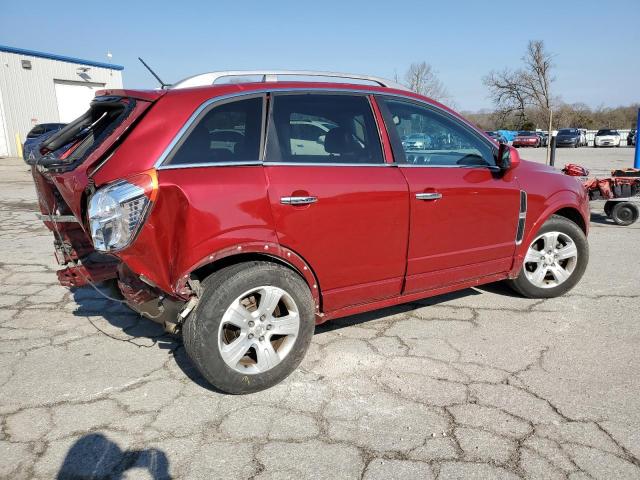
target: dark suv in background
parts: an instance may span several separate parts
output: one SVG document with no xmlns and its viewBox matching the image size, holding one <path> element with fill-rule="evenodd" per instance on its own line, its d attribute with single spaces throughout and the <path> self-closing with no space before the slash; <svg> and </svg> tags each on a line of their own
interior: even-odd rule
<svg viewBox="0 0 640 480">
<path fill-rule="evenodd" d="M 576 148 L 581 146 L 581 132 L 576 128 L 566 128 L 558 130 L 556 138 L 556 147 L 571 147 Z"/>
</svg>

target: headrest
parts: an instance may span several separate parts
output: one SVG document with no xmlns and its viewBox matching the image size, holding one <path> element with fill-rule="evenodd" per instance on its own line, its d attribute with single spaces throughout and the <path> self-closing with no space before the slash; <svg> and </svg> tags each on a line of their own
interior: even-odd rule
<svg viewBox="0 0 640 480">
<path fill-rule="evenodd" d="M 326 152 L 333 154 L 350 154 L 359 152 L 363 149 L 354 137 L 353 134 L 343 127 L 337 127 L 332 129 L 325 135 L 324 148 Z"/>
</svg>

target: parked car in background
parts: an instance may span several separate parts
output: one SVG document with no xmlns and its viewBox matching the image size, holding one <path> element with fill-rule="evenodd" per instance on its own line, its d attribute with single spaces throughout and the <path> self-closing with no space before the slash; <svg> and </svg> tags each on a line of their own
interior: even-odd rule
<svg viewBox="0 0 640 480">
<path fill-rule="evenodd" d="M 507 139 L 500 133 L 496 131 L 486 131 L 485 133 L 493 139 L 499 143 L 508 143 Z"/>
<path fill-rule="evenodd" d="M 517 135 L 513 142 L 513 147 L 534 147 L 536 148 L 541 146 L 541 140 L 539 136 L 533 131 L 518 131 Z"/>
<path fill-rule="evenodd" d="M 630 130 L 627 137 L 627 145 L 630 146 L 635 146 L 636 142 L 636 140 L 637 130 Z"/>
<path fill-rule="evenodd" d="M 581 134 L 578 128 L 564 128 L 559 130 L 556 136 L 556 147 L 571 147 L 576 148 L 582 145 Z"/>
<path fill-rule="evenodd" d="M 589 202 L 583 185 L 543 164 L 521 160 L 516 149 L 495 143 L 463 117 L 440 104 L 383 79 L 344 74 L 342 83 L 318 82 L 335 73 L 264 72 L 269 81 L 216 84 L 230 72 L 214 72 L 189 78 L 165 90 L 109 90 L 98 92 L 89 111 L 42 144 L 32 172 L 45 225 L 53 232 L 59 281 L 70 288 L 97 281 L 114 281 L 128 306 L 163 325 L 168 332 L 182 333 L 186 353 L 206 380 L 222 391 L 238 394 L 259 391 L 282 381 L 300 364 L 310 344 L 315 325 L 338 318 L 505 279 L 518 293 L 531 298 L 558 297 L 576 286 L 588 263 Z M 313 141 L 323 135 L 310 152 L 292 149 L 298 139 Z M 313 77 L 315 81 L 277 81 L 284 76 Z M 317 127 L 311 134 L 301 133 L 302 125 Z M 11 279 L 19 286 L 20 273 Z"/>
<path fill-rule="evenodd" d="M 541 147 L 545 147 L 548 145 L 549 141 L 549 137 L 547 132 L 536 131 L 535 134 L 539 136 L 540 140 L 540 145 Z"/>
<path fill-rule="evenodd" d="M 498 133 L 504 137 L 509 145 L 512 145 L 514 140 L 517 135 L 517 131 L 505 130 L 497 130 Z"/>
<path fill-rule="evenodd" d="M 420 133 L 418 134 L 411 134 L 406 137 L 402 142 L 403 147 L 408 150 L 424 150 L 428 148 L 432 145 L 433 141 L 430 136 L 425 134 Z"/>
<path fill-rule="evenodd" d="M 23 145 L 23 158 L 29 158 L 30 155 L 33 148 L 45 139 L 62 129 L 67 124 L 61 123 L 44 123 L 35 125 L 29 132 Z"/>
<path fill-rule="evenodd" d="M 579 128 L 578 130 L 580 134 L 580 146 L 586 146 L 588 145 L 587 134 L 587 129 Z"/>
<path fill-rule="evenodd" d="M 607 146 L 616 147 L 620 147 L 621 137 L 618 131 L 614 129 L 600 129 L 596 134 L 594 138 L 594 147 L 603 147 Z"/>
</svg>

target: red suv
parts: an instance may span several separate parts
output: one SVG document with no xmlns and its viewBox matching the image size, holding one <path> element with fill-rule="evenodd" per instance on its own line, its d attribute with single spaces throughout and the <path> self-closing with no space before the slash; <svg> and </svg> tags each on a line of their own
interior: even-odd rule
<svg viewBox="0 0 640 480">
<path fill-rule="evenodd" d="M 316 323 L 504 279 L 524 296 L 538 298 L 563 295 L 579 281 L 587 265 L 589 212 L 585 191 L 575 179 L 543 165 L 522 161 L 514 148 L 499 144 L 443 105 L 377 78 L 342 75 L 347 83 L 308 81 L 280 82 L 276 76 L 293 72 L 265 72 L 261 82 L 214 84 L 218 78 L 241 72 L 203 74 L 161 91 L 112 90 L 99 92 L 87 113 L 41 144 L 32 166 L 44 223 L 54 232 L 56 256 L 65 268 L 57 272 L 61 283 L 71 287 L 108 280 L 115 281 L 129 306 L 175 332 L 181 331 L 188 354 L 204 377 L 219 390 L 234 393 L 253 392 L 276 384 L 296 368 L 307 351 Z M 298 75 L 331 77 L 339 74 L 294 72 Z M 422 142 L 404 141 L 419 136 Z"/>
</svg>

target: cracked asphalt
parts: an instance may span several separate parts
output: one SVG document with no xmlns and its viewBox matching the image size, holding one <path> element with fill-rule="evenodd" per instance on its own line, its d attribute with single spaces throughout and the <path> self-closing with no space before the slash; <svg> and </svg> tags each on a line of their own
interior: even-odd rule
<svg viewBox="0 0 640 480">
<path fill-rule="evenodd" d="M 0 478 L 216 478 L 297 479 L 480 478 L 613 479 L 640 478 L 640 399 L 639 263 L 640 224 L 617 228 L 602 215 L 602 202 L 593 204 L 590 242 L 591 260 L 583 281 L 565 297 L 543 301 L 520 298 L 500 284 L 466 290 L 376 312 L 346 318 L 318 327 L 309 352 L 301 367 L 279 386 L 250 396 L 229 396 L 210 391 L 188 361 L 179 338 L 164 334 L 160 328 L 87 287 L 72 292 L 57 285 L 51 235 L 34 216 L 36 197 L 26 166 L 18 159 L 1 159 L 0 168 Z M 631 148 L 560 150 L 558 164 L 575 161 L 601 172 L 633 164 Z M 527 150 L 524 156 L 542 160 L 543 150 Z"/>
</svg>

